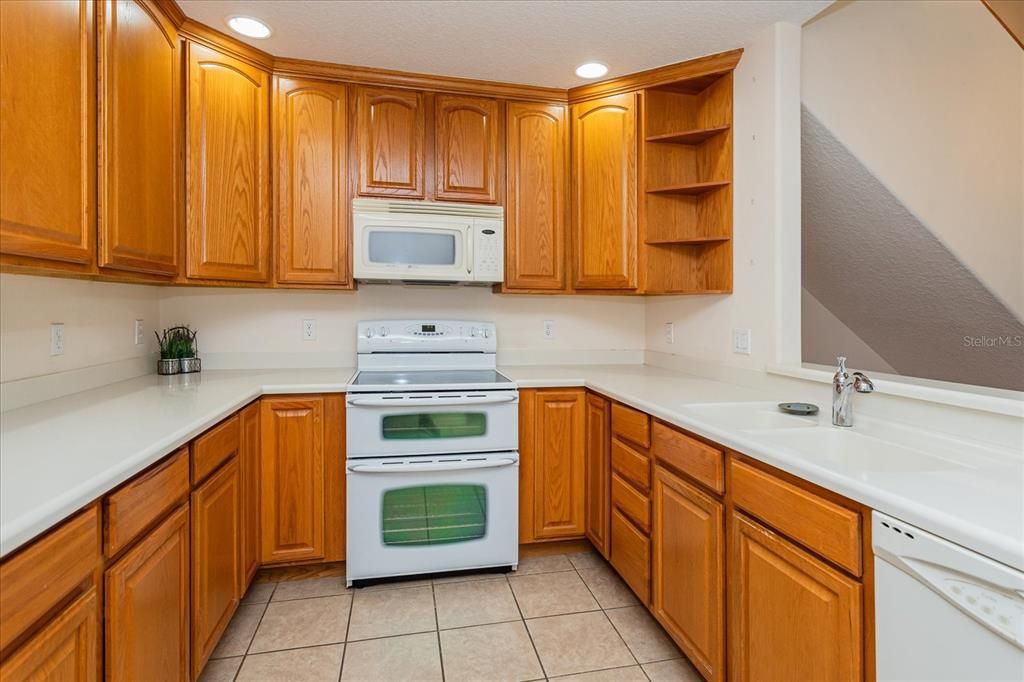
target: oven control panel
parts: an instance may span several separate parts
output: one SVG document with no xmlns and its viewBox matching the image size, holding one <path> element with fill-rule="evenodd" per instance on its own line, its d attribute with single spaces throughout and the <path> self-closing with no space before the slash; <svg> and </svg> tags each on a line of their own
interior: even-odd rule
<svg viewBox="0 0 1024 682">
<path fill-rule="evenodd" d="M 454 320 L 375 320 L 358 322 L 357 353 L 420 353 L 463 352 L 496 353 L 496 327 L 493 322 Z"/>
</svg>

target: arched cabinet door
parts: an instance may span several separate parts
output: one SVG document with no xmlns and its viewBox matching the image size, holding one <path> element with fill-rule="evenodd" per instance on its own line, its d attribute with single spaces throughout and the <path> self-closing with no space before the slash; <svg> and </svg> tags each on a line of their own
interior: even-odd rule
<svg viewBox="0 0 1024 682">
<path fill-rule="evenodd" d="M 270 257 L 269 174 L 269 74 L 246 63 L 201 45 L 188 42 L 187 177 L 187 274 L 189 278 L 255 282 L 268 282 Z"/>
<path fill-rule="evenodd" d="M 359 167 L 359 195 L 407 198 L 423 198 L 425 194 L 424 175 L 424 157 L 426 125 L 424 95 L 418 92 L 391 88 L 359 87 L 356 92 L 356 142 Z"/>
<path fill-rule="evenodd" d="M 436 184 L 435 197 L 440 200 L 446 200 L 494 203 L 498 201 L 499 147 L 499 103 L 493 99 L 446 95 L 438 95 L 435 100 L 436 154 L 435 162 Z"/>
<path fill-rule="evenodd" d="M 507 177 L 505 206 L 506 212 L 506 273 L 504 287 L 509 290 L 563 291 L 568 287 L 566 250 L 567 232 L 568 138 L 566 122 L 566 106 L 558 104 L 512 102 L 507 105 L 506 141 Z"/>
<path fill-rule="evenodd" d="M 572 178 L 572 217 L 575 246 L 574 286 L 579 289 L 635 289 L 637 285 L 637 151 L 636 124 L 637 95 L 633 93 L 606 97 L 572 106 L 573 173 Z"/>
</svg>

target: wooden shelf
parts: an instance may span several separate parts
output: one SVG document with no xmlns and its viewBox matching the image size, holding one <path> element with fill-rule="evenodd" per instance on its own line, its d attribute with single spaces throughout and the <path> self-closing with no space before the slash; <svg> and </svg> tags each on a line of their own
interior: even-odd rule
<svg viewBox="0 0 1024 682">
<path fill-rule="evenodd" d="M 723 235 L 715 235 L 713 236 L 697 236 L 676 238 L 658 239 L 648 239 L 645 243 L 649 245 L 700 244 L 705 243 L 727 241 L 733 238 L 731 236 Z"/>
<path fill-rule="evenodd" d="M 729 130 L 732 127 L 728 125 L 719 126 L 685 131 L 674 133 L 669 133 L 647 136 L 646 142 L 656 142 L 689 145 L 701 143 L 716 135 Z"/>
<path fill-rule="evenodd" d="M 691 183 L 664 187 L 647 189 L 647 193 L 658 194 L 698 195 L 731 185 L 730 181 L 715 181 L 713 182 Z"/>
</svg>

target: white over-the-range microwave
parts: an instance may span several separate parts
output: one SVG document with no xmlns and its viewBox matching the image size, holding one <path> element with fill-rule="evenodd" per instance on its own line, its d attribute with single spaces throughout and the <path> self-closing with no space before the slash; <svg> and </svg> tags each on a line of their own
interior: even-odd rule
<svg viewBox="0 0 1024 682">
<path fill-rule="evenodd" d="M 363 281 L 387 281 L 471 284 L 489 284 L 503 281 L 504 268 L 504 212 L 502 207 L 435 202 L 370 199 L 356 199 L 352 201 L 353 221 L 353 266 L 355 279 Z"/>
</svg>

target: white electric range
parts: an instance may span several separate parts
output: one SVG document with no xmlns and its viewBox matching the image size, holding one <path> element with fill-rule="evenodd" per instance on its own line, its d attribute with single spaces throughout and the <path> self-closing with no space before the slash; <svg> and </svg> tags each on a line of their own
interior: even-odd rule
<svg viewBox="0 0 1024 682">
<path fill-rule="evenodd" d="M 349 585 L 390 577 L 518 565 L 518 392 L 514 383 L 496 371 L 496 327 L 491 322 L 442 320 L 384 320 L 358 323 L 357 374 L 351 382 L 346 400 L 347 464 L 347 580 Z"/>
</svg>

